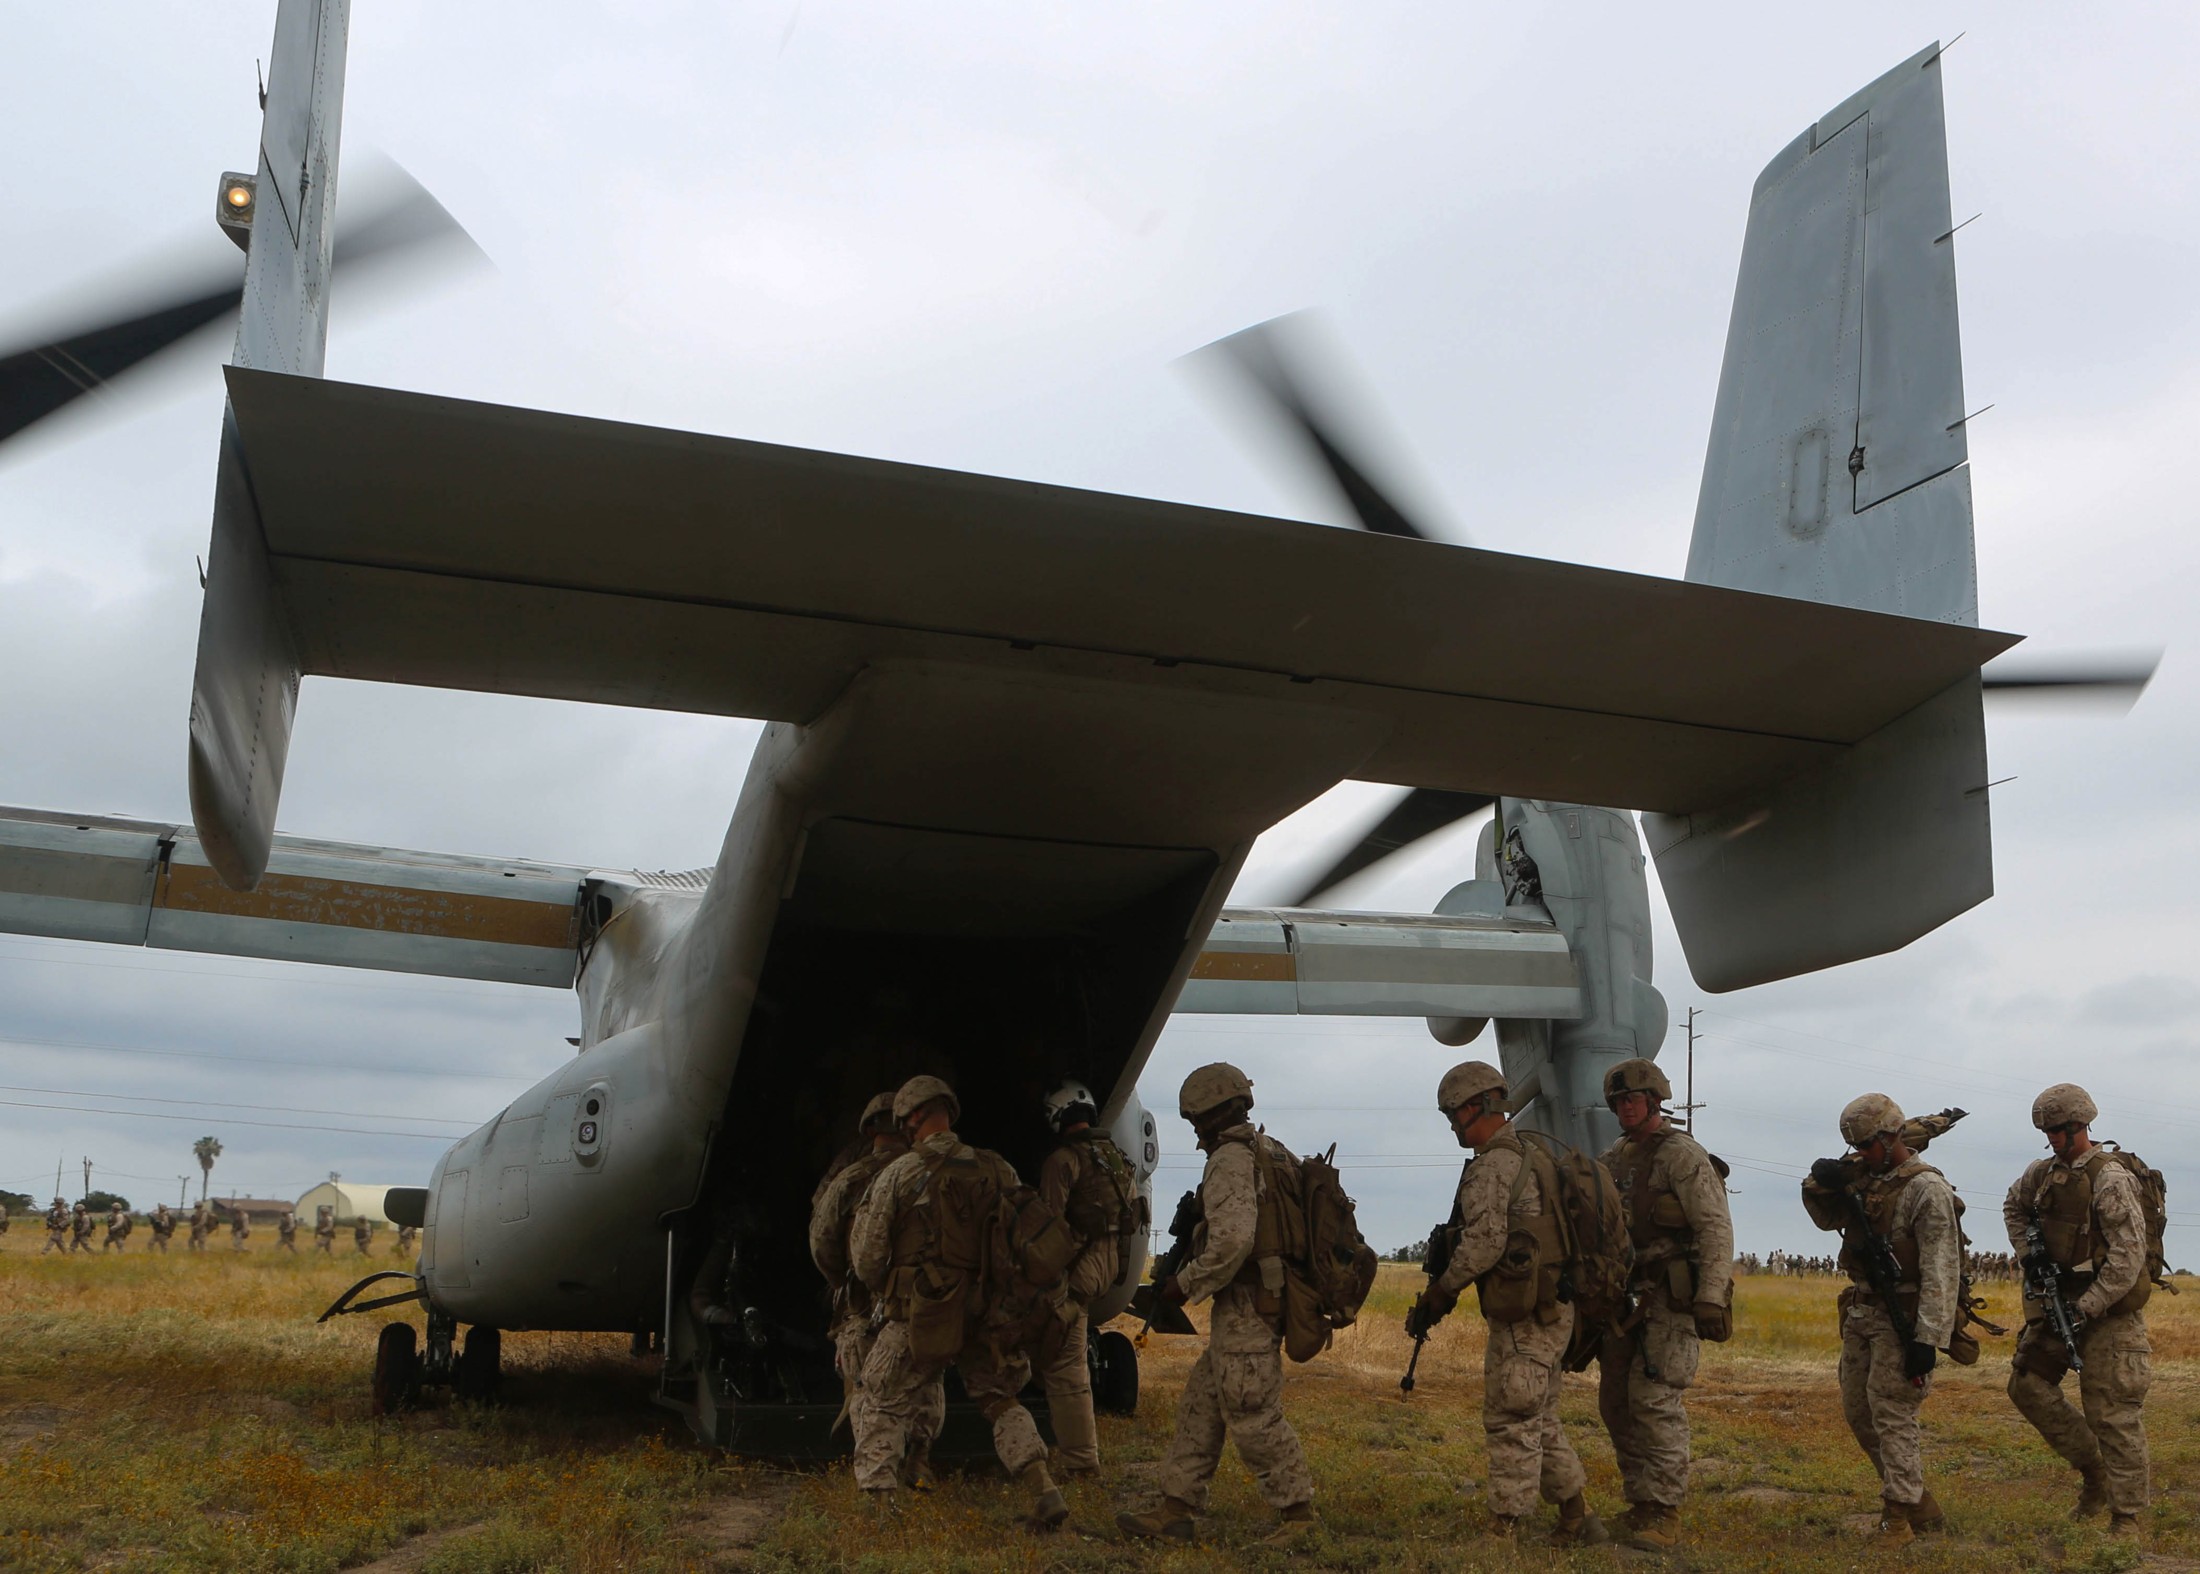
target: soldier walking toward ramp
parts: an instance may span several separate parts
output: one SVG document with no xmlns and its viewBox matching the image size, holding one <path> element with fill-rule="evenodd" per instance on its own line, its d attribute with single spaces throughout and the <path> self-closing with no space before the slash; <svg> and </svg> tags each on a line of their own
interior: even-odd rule
<svg viewBox="0 0 2200 1574">
<path fill-rule="evenodd" d="M 1083 1083 L 1067 1081 L 1044 1099 L 1043 1112 L 1060 1145 L 1042 1162 L 1038 1189 L 1048 1205 L 1063 1214 L 1078 1238 L 1079 1251 L 1067 1275 L 1069 1316 L 1056 1353 L 1041 1371 L 1063 1474 L 1070 1477 L 1097 1476 L 1100 1460 L 1088 1356 L 1089 1306 L 1094 1297 L 1114 1287 L 1123 1273 L 1125 1236 L 1142 1228 L 1137 1184 L 1128 1160 L 1104 1131 L 1097 1129 L 1097 1100 Z"/>
<path fill-rule="evenodd" d="M 208 1204 L 203 1198 L 194 1208 L 190 1217 L 187 1247 L 189 1251 L 200 1252 L 206 1251 L 206 1241 L 213 1228 L 213 1216 Z"/>
<path fill-rule="evenodd" d="M 296 1238 L 298 1221 L 294 1210 L 285 1210 L 278 1218 L 277 1223 L 279 1248 L 294 1255 L 297 1254 Z"/>
<path fill-rule="evenodd" d="M 951 1127 L 961 1110 L 954 1091 L 938 1077 L 916 1076 L 896 1093 L 892 1114 L 912 1146 L 877 1175 L 858 1207 L 849 1242 L 855 1275 L 881 1300 L 883 1323 L 863 1369 L 865 1424 L 856 1441 L 855 1478 L 875 1506 L 891 1510 L 901 1468 L 931 1390 L 948 1364 L 957 1367 L 966 1389 L 992 1426 L 994 1447 L 1005 1469 L 1036 1498 L 1027 1527 L 1056 1531 L 1070 1516 L 1067 1502 L 1051 1478 L 1037 1426 L 1017 1397 L 1030 1377 L 1029 1363 L 1019 1351 L 1004 1351 L 978 1304 L 994 1287 L 986 1283 L 987 1238 L 999 1199 L 1022 1184 L 1011 1166 L 1000 1155 L 962 1143 Z"/>
<path fill-rule="evenodd" d="M 333 1246 L 336 1234 L 333 1205 L 328 1204 L 317 1205 L 315 1233 L 315 1247 L 319 1252 L 333 1256 Z"/>
<path fill-rule="evenodd" d="M 875 1095 L 859 1117 L 859 1137 L 869 1142 L 869 1149 L 837 1169 L 827 1171 L 813 1195 L 808 1237 L 811 1257 L 830 1289 L 833 1320 L 830 1327 L 852 1435 L 861 1439 L 870 1430 L 861 1377 L 877 1332 L 872 1321 L 877 1299 L 851 1269 L 850 1242 L 856 1211 L 873 1181 L 910 1146 L 895 1124 L 893 1092 Z M 928 1490 L 934 1482 L 928 1454 L 944 1420 L 944 1390 L 937 1382 L 919 1398 L 909 1424 L 908 1451 L 897 1470 L 902 1484 Z"/>
<path fill-rule="evenodd" d="M 148 1220 L 149 1228 L 148 1250 L 165 1254 L 169 1247 L 177 1222 L 174 1214 L 163 1204 L 158 1204 Z"/>
<path fill-rule="evenodd" d="M 121 1203 L 117 1202 L 111 1206 L 106 1219 L 106 1234 L 101 1247 L 102 1254 L 109 1250 L 121 1251 L 126 1250 L 126 1240 L 134 1224 L 127 1210 Z"/>
<path fill-rule="evenodd" d="M 419 1233 L 418 1227 L 408 1224 L 398 1225 L 393 1252 L 403 1258 L 409 1258 L 414 1255 Z"/>
<path fill-rule="evenodd" d="M 374 1225 L 372 1220 L 362 1212 L 355 1219 L 353 1230 L 355 1253 L 363 1256 L 369 1254 Z"/>
<path fill-rule="evenodd" d="M 63 1199 L 56 1197 L 45 1216 L 47 1239 L 41 1255 L 55 1251 L 67 1253 L 70 1222 L 70 1213 Z"/>
<path fill-rule="evenodd" d="M 1733 1235 L 1726 1189 L 1718 1163 L 1688 1134 L 1670 1125 L 1661 1107 L 1671 1096 L 1670 1082 L 1652 1061 L 1636 1057 L 1613 1066 L 1604 1078 L 1604 1094 L 1623 1135 L 1602 1157 L 1619 1187 L 1635 1254 L 1632 1284 L 1637 1309 L 1625 1330 L 1607 1334 L 1600 1349 L 1599 1408 L 1617 1457 L 1629 1506 L 1622 1540 L 1642 1550 L 1666 1550 L 1678 1544 L 1690 1459 L 1690 1430 L 1682 1395 L 1698 1372 L 1701 1340 L 1724 1342 L 1731 1334 Z"/>
<path fill-rule="evenodd" d="M 1193 1236 L 1192 1258 L 1180 1272 L 1154 1288 L 1157 1298 L 1179 1305 L 1212 1299 L 1208 1345 L 1192 1368 L 1177 1410 L 1176 1429 L 1159 1478 L 1165 1499 L 1153 1512 L 1118 1515 L 1118 1527 L 1132 1536 L 1192 1540 L 1227 1436 L 1232 1438 L 1266 1501 L 1282 1515 L 1270 1543 L 1288 1547 L 1317 1528 L 1311 1476 L 1298 1438 L 1283 1413 L 1281 1355 L 1283 1266 L 1277 1205 L 1262 1171 L 1295 1173 L 1295 1156 L 1250 1124 L 1253 1083 L 1233 1065 L 1216 1062 L 1193 1070 L 1180 1090 L 1180 1114 L 1193 1126 L 1207 1159 L 1199 1190 L 1202 1218 Z"/>
<path fill-rule="evenodd" d="M 1882 1480 L 1881 1544 L 1894 1548 L 1946 1527 L 1943 1512 L 1924 1482 L 1918 1412 L 1930 1388 L 1938 1355 L 1956 1330 L 1961 1272 L 1961 1238 L 1954 1192 L 1939 1171 L 1916 1156 L 1903 1140 L 1904 1114 L 1891 1098 L 1869 1093 L 1851 1102 L 1840 1114 L 1840 1133 L 1855 1153 L 1845 1160 L 1819 1159 L 1801 1189 L 1806 1210 L 1817 1227 L 1842 1233 L 1841 1265 L 1853 1282 L 1839 1297 L 1842 1337 L 1839 1379 L 1846 1420 Z"/>
<path fill-rule="evenodd" d="M 74 1207 L 71 1219 L 71 1234 L 70 1253 L 82 1252 L 91 1255 L 92 1249 L 90 1242 L 97 1223 L 83 1201 L 79 1201 Z"/>
<path fill-rule="evenodd" d="M 2083 1480 L 2073 1517 L 2082 1518 L 2110 1509 L 2112 1534 L 2136 1536 L 2149 1498 L 2149 1461 L 2142 1406 L 2151 1383 L 2151 1346 L 2142 1312 L 2162 1265 L 2147 1208 L 2160 1177 L 2133 1157 L 2093 1141 L 2089 1130 L 2098 1108 L 2083 1088 L 2061 1083 L 2042 1092 L 2033 1104 L 2032 1123 L 2045 1134 L 2054 1155 L 2032 1162 L 2006 1194 L 2003 1214 L 2013 1251 L 2023 1260 L 2036 1243 L 2050 1263 L 2065 1308 L 2074 1316 L 2082 1415 L 2067 1402 L 2059 1385 L 2073 1363 L 2040 1293 L 2028 1278 L 2025 1299 L 2026 1324 L 2014 1355 L 2008 1393 L 2018 1409 Z"/>
<path fill-rule="evenodd" d="M 1455 1198 L 1456 1239 L 1448 1268 L 1418 1296 L 1406 1319 L 1408 1336 L 1419 1338 L 1451 1311 L 1468 1285 L 1475 1285 L 1486 1322 L 1483 1417 L 1489 1467 L 1487 1536 L 1510 1543 L 1539 1496 L 1559 1507 L 1555 1545 L 1598 1545 L 1610 1540 L 1599 1519 L 1588 1511 L 1583 1467 L 1561 1424 L 1557 1410 L 1576 1309 L 1556 1295 L 1564 1255 L 1555 1167 L 1539 1145 L 1526 1141 L 1511 1127 L 1503 1073 L 1487 1063 L 1472 1061 L 1453 1067 L 1440 1081 L 1436 1102 L 1461 1146 L 1477 1150 L 1462 1172 Z"/>
<path fill-rule="evenodd" d="M 231 1237 L 231 1248 L 233 1252 L 242 1252 L 248 1250 L 247 1244 L 251 1231 L 249 1213 L 233 1199 L 232 1204 Z"/>
</svg>

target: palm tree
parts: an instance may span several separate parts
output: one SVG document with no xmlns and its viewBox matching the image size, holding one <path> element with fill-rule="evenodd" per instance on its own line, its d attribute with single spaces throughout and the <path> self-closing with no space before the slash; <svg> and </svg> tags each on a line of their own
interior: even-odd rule
<svg viewBox="0 0 2200 1574">
<path fill-rule="evenodd" d="M 216 1159 L 223 1152 L 223 1146 L 219 1139 L 212 1136 L 203 1136 L 193 1144 L 193 1150 L 202 1171 L 202 1203 L 206 1198 L 210 1173 Z"/>
</svg>

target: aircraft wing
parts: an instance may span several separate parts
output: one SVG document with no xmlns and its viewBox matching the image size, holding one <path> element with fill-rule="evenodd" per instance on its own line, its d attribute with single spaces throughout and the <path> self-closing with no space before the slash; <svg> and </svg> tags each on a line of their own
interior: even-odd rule
<svg viewBox="0 0 2200 1574">
<path fill-rule="evenodd" d="M 235 441 L 264 539 L 272 601 L 304 673 L 811 723 L 867 668 L 917 662 L 1321 706 L 1375 718 L 1373 750 L 1350 773 L 1364 779 L 1687 812 L 1838 756 L 2010 646 L 2013 637 L 1929 620 L 1214 510 L 231 367 Z M 224 827 L 273 816 L 273 796 L 206 773 L 193 787 L 215 795 Z M 254 725 L 288 729 L 289 706 L 274 705 Z"/>
<path fill-rule="evenodd" d="M 164 823 L 0 807 L 0 932 L 556 987 L 574 984 L 588 927 L 587 903 L 600 891 L 614 902 L 635 886 L 701 897 L 701 878 L 629 873 L 277 836 L 267 875 L 250 894 L 231 891 L 210 869 L 191 828 Z M 1190 1013 L 1572 1018 L 1583 1011 L 1577 967 L 1556 927 L 1524 919 L 1224 909 L 1175 1008 Z"/>
</svg>

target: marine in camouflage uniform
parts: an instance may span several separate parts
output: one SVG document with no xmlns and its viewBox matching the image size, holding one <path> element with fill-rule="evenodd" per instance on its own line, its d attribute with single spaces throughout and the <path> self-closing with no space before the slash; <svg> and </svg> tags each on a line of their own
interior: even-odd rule
<svg viewBox="0 0 2200 1574">
<path fill-rule="evenodd" d="M 1604 1094 L 1624 1133 L 1602 1156 L 1621 1193 L 1635 1255 L 1632 1285 L 1638 1311 L 1624 1332 L 1607 1334 L 1600 1348 L 1599 1410 L 1614 1446 L 1629 1507 L 1622 1540 L 1641 1550 L 1666 1550 L 1678 1544 L 1690 1461 L 1690 1431 L 1683 1395 L 1697 1373 L 1704 1338 L 1723 1343 L 1731 1334 L 1733 1231 L 1724 1177 L 1713 1159 L 1689 1134 L 1674 1127 L 1662 1113 L 1672 1086 L 1654 1062 L 1639 1057 L 1618 1063 L 1604 1077 Z"/>
<path fill-rule="evenodd" d="M 2087 1517 L 2109 1508 L 2113 1532 L 2134 1535 L 2149 1500 L 2149 1462 L 2142 1407 L 2151 1382 L 2151 1349 L 2142 1309 L 2151 1292 L 2148 1234 L 2138 1184 L 2089 1134 L 2098 1109 L 2086 1091 L 2071 1083 L 2045 1089 L 2033 1105 L 2033 1123 L 2046 1134 L 2055 1154 L 2030 1164 L 2004 1198 L 2004 1222 L 2019 1259 L 2027 1252 L 2027 1226 L 2038 1220 L 2043 1238 L 2058 1264 L 2065 1301 L 2082 1324 L 2078 1331 L 2082 1415 L 2061 1394 L 2069 1359 L 2041 1304 L 2026 1296 L 2026 1324 L 2015 1353 L 2007 1392 L 2017 1408 L 2083 1479 L 2074 1517 Z"/>
<path fill-rule="evenodd" d="M 895 1094 L 893 1117 L 912 1145 L 878 1174 L 859 1203 L 850 1235 L 849 1256 L 855 1275 L 879 1299 L 883 1321 L 861 1373 L 866 1413 L 856 1439 L 855 1478 L 875 1506 L 891 1509 L 903 1462 L 946 1366 L 955 1365 L 969 1394 L 992 1426 L 994 1449 L 1005 1469 L 1036 1498 L 1027 1526 L 1040 1531 L 1058 1530 L 1070 1511 L 1047 1469 L 1045 1446 L 1033 1419 L 1017 1397 L 1031 1374 L 1022 1351 L 1006 1349 L 987 1328 L 968 1328 L 959 1351 L 943 1358 L 919 1356 L 912 1339 L 913 1298 L 918 1294 L 952 1296 L 960 1306 L 969 1280 L 927 1255 L 927 1243 L 942 1239 L 934 1173 L 945 1162 L 975 1163 L 990 1169 L 1002 1193 L 1020 1184 L 1013 1168 L 999 1155 L 963 1144 L 951 1128 L 961 1109 L 953 1090 L 938 1077 L 916 1076 Z"/>
<path fill-rule="evenodd" d="M 1806 1210 L 1820 1229 L 1842 1231 L 1841 1265 L 1853 1282 L 1839 1297 L 1842 1337 L 1839 1376 L 1845 1419 L 1882 1480 L 1881 1538 L 1890 1547 L 1909 1543 L 1917 1533 L 1944 1530 L 1945 1517 L 1923 1478 L 1918 1412 L 1931 1386 L 1938 1351 L 1948 1345 L 1956 1326 L 1961 1272 L 1961 1237 L 1955 1194 L 1943 1175 L 1912 1152 L 1901 1137 L 1905 1116 L 1890 1097 L 1867 1093 L 1842 1111 L 1839 1131 L 1856 1153 L 1847 1161 L 1819 1160 L 1801 1189 Z M 1874 1234 L 1890 1244 L 1901 1274 L 1897 1292 L 1913 1328 L 1907 1344 L 1867 1278 L 1863 1240 L 1841 1195 L 1844 1190 L 1861 1197 Z"/>
<path fill-rule="evenodd" d="M 418 1227 L 407 1224 L 398 1226 L 394 1248 L 394 1252 L 402 1257 L 410 1257 L 415 1253 L 419 1232 Z"/>
<path fill-rule="evenodd" d="M 176 1216 L 163 1204 L 158 1205 L 148 1219 L 149 1231 L 148 1250 L 166 1254 L 176 1227 Z"/>
<path fill-rule="evenodd" d="M 127 1210 L 119 1203 L 111 1206 L 106 1219 L 106 1233 L 101 1248 L 102 1254 L 108 1250 L 122 1251 L 126 1249 L 126 1240 L 133 1223 Z"/>
<path fill-rule="evenodd" d="M 1508 1120 L 1505 1079 L 1495 1066 L 1472 1060 L 1450 1069 L 1440 1081 L 1436 1102 L 1460 1144 L 1477 1150 L 1463 1170 L 1455 1195 L 1455 1236 L 1449 1266 L 1422 1292 L 1407 1315 L 1407 1333 L 1418 1339 L 1453 1308 L 1470 1283 L 1476 1287 L 1487 1326 L 1482 1415 L 1489 1469 L 1487 1536 L 1510 1542 L 1540 1496 L 1559 1507 L 1557 1545 L 1594 1545 L 1610 1540 L 1601 1523 L 1587 1508 L 1583 1467 L 1559 1420 L 1558 1405 L 1576 1309 L 1555 1294 L 1562 1254 L 1556 1197 L 1547 1194 L 1547 1163 L 1539 1162 Z"/>
<path fill-rule="evenodd" d="M 0 1237 L 4 1237 L 8 1231 L 10 1223 L 7 1210 L 4 1204 L 0 1204 Z"/>
<path fill-rule="evenodd" d="M 287 1210 L 277 1217 L 278 1247 L 295 1255 L 297 1251 L 296 1238 L 298 1223 L 295 1211 Z"/>
<path fill-rule="evenodd" d="M 61 1198 L 55 1198 L 44 1218 L 48 1239 L 40 1255 L 55 1251 L 67 1252 L 70 1215 L 67 1206 Z"/>
<path fill-rule="evenodd" d="M 187 1247 L 190 1251 L 203 1252 L 206 1248 L 206 1240 L 213 1227 L 212 1212 L 203 1198 L 200 1203 L 195 1205 L 190 1217 Z"/>
<path fill-rule="evenodd" d="M 1097 1099 L 1083 1083 L 1065 1082 L 1043 1103 L 1047 1124 L 1062 1141 L 1041 1164 L 1038 1188 L 1047 1204 L 1067 1219 L 1081 1246 L 1068 1272 L 1064 1319 L 1055 1348 L 1040 1370 L 1063 1472 L 1072 1477 L 1099 1474 L 1100 1458 L 1088 1355 L 1090 1302 L 1115 1286 L 1123 1273 L 1125 1229 L 1138 1229 L 1139 1190 L 1127 1158 L 1095 1123 L 1098 1118 Z"/>
<path fill-rule="evenodd" d="M 71 1218 L 71 1234 L 70 1253 L 83 1252 L 89 1255 L 92 1250 L 90 1242 L 96 1226 L 96 1221 L 84 1203 L 80 1201 L 74 1207 Z"/>
<path fill-rule="evenodd" d="M 1254 1475 L 1263 1498 L 1281 1514 L 1272 1542 L 1288 1546 L 1317 1527 L 1311 1476 L 1298 1438 L 1283 1413 L 1281 1350 L 1283 1258 L 1259 1255 L 1264 1211 L 1269 1211 L 1256 1145 L 1265 1145 L 1270 1170 L 1296 1160 L 1251 1124 L 1252 1084 L 1237 1067 L 1217 1062 L 1192 1071 L 1180 1091 L 1180 1114 L 1193 1125 L 1207 1160 L 1199 1189 L 1202 1219 L 1194 1234 L 1190 1261 L 1154 1290 L 1157 1297 L 1177 1305 L 1212 1300 L 1207 1347 L 1194 1364 L 1178 1406 L 1175 1432 L 1159 1478 L 1165 1499 L 1155 1511 L 1118 1515 L 1118 1527 L 1134 1536 L 1189 1540 L 1208 1504 L 1210 1484 L 1228 1437 Z"/>
<path fill-rule="evenodd" d="M 232 1200 L 231 1249 L 236 1252 L 248 1251 L 247 1242 L 251 1232 L 251 1223 L 249 1214 Z"/>
<path fill-rule="evenodd" d="M 874 1096 L 859 1118 L 858 1135 L 864 1147 L 829 1169 L 814 1192 L 808 1234 L 811 1258 L 830 1289 L 832 1312 L 831 1332 L 844 1393 L 844 1406 L 854 1437 L 866 1437 L 869 1427 L 862 1376 L 877 1333 L 872 1320 L 876 1299 L 852 1269 L 849 1252 L 856 1209 L 874 1180 L 909 1147 L 896 1126 L 893 1113 L 893 1092 Z M 902 1484 L 927 1488 L 933 1483 L 928 1452 L 944 1421 L 944 1388 L 937 1380 L 918 1399 L 909 1423 L 907 1451 L 897 1470 Z"/>
<path fill-rule="evenodd" d="M 336 1236 L 333 1205 L 323 1204 L 317 1206 L 315 1233 L 315 1247 L 321 1253 L 333 1256 L 333 1247 Z"/>
<path fill-rule="evenodd" d="M 373 1221 L 362 1213 L 354 1219 L 353 1234 L 356 1255 L 369 1255 L 374 1226 Z"/>
</svg>

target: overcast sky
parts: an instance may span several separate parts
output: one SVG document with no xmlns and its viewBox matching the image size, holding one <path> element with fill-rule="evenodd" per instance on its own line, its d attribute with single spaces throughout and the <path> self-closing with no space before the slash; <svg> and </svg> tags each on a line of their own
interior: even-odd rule
<svg viewBox="0 0 2200 1574">
<path fill-rule="evenodd" d="M 2160 678 L 2128 718 L 1995 712 L 1997 897 L 1899 955 L 1728 997 L 1694 989 L 1658 898 L 1659 983 L 1676 1013 L 1700 1005 L 1700 1131 L 1733 1160 L 1742 1245 L 1813 1247 L 1792 1183 L 1858 1091 L 1975 1112 L 1933 1155 L 1972 1199 L 1982 1246 L 2002 1187 L 2038 1146 L 2024 1115 L 2040 1085 L 2075 1076 L 2102 1104 L 2100 1127 L 2169 1171 L 2175 1258 L 2200 1263 L 2200 1074 L 2189 1054 L 2200 1015 L 2200 832 L 2188 807 L 2200 702 L 2191 645 L 2200 161 L 2191 157 L 2200 14 L 2185 6 L 1938 8 L 1656 7 L 928 4 L 469 5 L 384 0 L 354 15 L 344 151 L 401 161 L 467 225 L 496 266 L 379 307 L 337 296 L 331 377 L 1306 518 L 1339 516 L 1306 472 L 1247 445 L 1177 358 L 1256 319 L 1313 306 L 1351 357 L 1403 489 L 1456 540 L 1672 576 L 1682 571 L 1749 190 L 1760 167 L 1816 116 L 1935 37 L 1973 28 L 1945 61 L 1956 213 L 1965 346 L 1970 427 L 1983 619 L 2053 650 L 2166 645 Z M 0 1186 L 47 1196 L 57 1156 L 148 1202 L 190 1171 L 193 1137 L 223 1137 L 215 1190 L 292 1196 L 333 1168 L 359 1181 L 422 1181 L 441 1148 L 558 1063 L 578 1020 L 569 994 L 0 937 Z M 226 342 L 217 339 L 0 453 L 0 802 L 185 820 L 184 736 Z M 713 860 L 758 728 L 752 723 L 307 681 L 281 827 L 345 840 L 617 866 L 692 867 Z M 155 252 L 225 253 L 209 215 L 219 172 L 254 165 L 253 59 L 267 56 L 271 7 L 11 7 L 0 57 L 0 125 L 15 150 L 0 211 L 0 316 L 22 323 L 96 274 Z M 1253 1075 L 1272 1129 L 1303 1149 L 1338 1141 L 1377 1245 L 1409 1241 L 1445 1212 L 1455 1153 L 1432 1101 L 1448 1053 L 1408 1023 L 1182 1020 L 1170 1028 L 1142 1088 L 1166 1112 L 1189 1065 L 1226 1054 Z M 1264 839 L 1237 898 L 1266 901 L 1381 811 L 1391 792 L 1347 784 Z M 1470 871 L 1471 825 L 1339 893 L 1357 906 L 1423 910 Z"/>
</svg>

